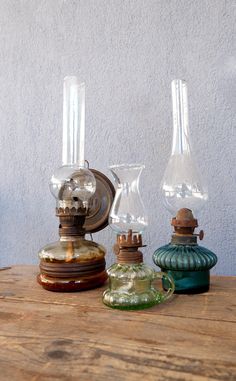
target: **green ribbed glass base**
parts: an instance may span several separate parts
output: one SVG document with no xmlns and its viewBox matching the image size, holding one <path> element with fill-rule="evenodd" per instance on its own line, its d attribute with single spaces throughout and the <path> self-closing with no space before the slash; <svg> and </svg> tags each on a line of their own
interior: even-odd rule
<svg viewBox="0 0 236 381">
<path fill-rule="evenodd" d="M 175 293 L 178 294 L 194 294 L 206 292 L 209 290 L 210 274 L 209 270 L 201 271 L 176 271 L 172 270 L 162 269 L 163 272 L 164 270 L 167 274 L 172 276 L 174 280 L 175 284 Z M 163 287 L 164 289 L 168 289 L 168 284 L 163 279 Z"/>
<path fill-rule="evenodd" d="M 139 310 L 151 307 L 160 303 L 162 303 L 169 299 L 173 292 L 174 288 L 173 280 L 171 279 L 165 274 L 158 272 L 143 263 L 134 264 L 130 263 L 124 264 L 116 263 L 107 269 L 107 273 L 109 277 L 109 285 L 103 294 L 103 303 L 107 306 L 115 309 L 128 310 Z M 156 287 L 156 283 L 153 287 L 153 282 L 157 279 L 163 279 L 166 278 L 167 289 L 166 293 L 161 290 L 159 291 Z"/>
<path fill-rule="evenodd" d="M 114 309 L 125 310 L 131 310 L 129 311 L 136 310 L 140 310 L 152 307 L 157 305 L 159 303 L 155 301 L 149 303 L 145 303 L 141 304 L 141 303 L 137 305 L 127 305 L 127 306 L 120 304 L 119 305 L 113 304 L 107 304 L 103 301 L 105 305 Z M 161 303 L 161 302 L 162 301 L 158 302 Z"/>
</svg>

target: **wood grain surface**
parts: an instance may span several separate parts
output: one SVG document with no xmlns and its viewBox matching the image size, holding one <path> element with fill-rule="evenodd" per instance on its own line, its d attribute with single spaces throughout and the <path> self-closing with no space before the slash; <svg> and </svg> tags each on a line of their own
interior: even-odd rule
<svg viewBox="0 0 236 381">
<path fill-rule="evenodd" d="M 210 292 L 192 296 L 182 295 L 176 296 L 169 302 L 146 310 L 135 312 L 112 310 L 102 304 L 101 297 L 104 288 L 76 293 L 53 293 L 42 289 L 35 281 L 38 270 L 36 266 L 17 266 L 0 272 L 0 380 L 8 381 L 45 381 L 68 380 L 91 381 L 157 380 L 164 381 L 202 381 L 211 380 L 236 381 L 236 277 L 212 277 Z"/>
</svg>

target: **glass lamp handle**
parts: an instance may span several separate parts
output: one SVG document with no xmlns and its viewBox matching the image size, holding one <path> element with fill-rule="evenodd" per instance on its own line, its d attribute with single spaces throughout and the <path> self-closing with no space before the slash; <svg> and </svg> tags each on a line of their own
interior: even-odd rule
<svg viewBox="0 0 236 381">
<path fill-rule="evenodd" d="M 168 290 L 161 293 L 163 294 L 164 300 L 168 300 L 171 297 L 175 290 L 175 286 L 173 278 L 171 276 L 164 272 L 155 272 L 154 279 L 159 279 L 166 280 L 168 282 L 169 286 Z"/>
</svg>

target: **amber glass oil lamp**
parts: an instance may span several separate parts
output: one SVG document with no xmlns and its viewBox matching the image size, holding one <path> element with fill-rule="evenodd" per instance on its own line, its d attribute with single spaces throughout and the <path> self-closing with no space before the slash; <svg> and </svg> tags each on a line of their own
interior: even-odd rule
<svg viewBox="0 0 236 381">
<path fill-rule="evenodd" d="M 51 179 L 50 184 L 50 191 L 56 199 L 56 216 L 60 219 L 59 232 L 60 240 L 47 245 L 39 251 L 40 265 L 40 273 L 37 281 L 46 289 L 52 291 L 77 291 L 94 288 L 103 284 L 107 278 L 105 267 L 105 247 L 93 241 L 85 239 L 85 234 L 97 232 L 107 226 L 109 213 L 115 193 L 113 185 L 104 174 L 94 169 L 89 169 L 84 159 L 85 117 L 85 84 L 79 82 L 77 77 L 65 77 L 63 93 L 63 133 L 62 166 L 57 169 Z"/>
<path fill-rule="evenodd" d="M 143 263 L 143 255 L 139 248 L 144 246 L 142 242 L 142 233 L 147 226 L 148 222 L 144 207 L 139 192 L 139 179 L 144 166 L 135 164 L 123 165 L 111 166 L 110 169 L 113 175 L 117 185 L 116 195 L 110 213 L 109 222 L 111 227 L 117 235 L 117 241 L 114 247 L 114 251 L 117 257 L 117 263 L 113 264 L 107 271 L 109 279 L 109 288 L 103 293 L 103 303 L 112 308 L 131 310 L 136 309 L 142 309 L 153 306 L 166 300 L 171 296 L 174 290 L 174 286 L 172 278 L 163 272 L 156 272 L 150 267 Z M 155 287 L 154 282 L 158 278 L 162 278 L 167 286 L 167 292 L 160 291 Z"/>
<path fill-rule="evenodd" d="M 175 284 L 175 293 L 201 293 L 209 290 L 210 278 L 210 269 L 217 263 L 217 258 L 215 254 L 206 248 L 198 245 L 197 239 L 202 240 L 204 235 L 202 230 L 196 235 L 195 230 L 198 226 L 198 222 L 195 217 L 205 204 L 208 198 L 206 187 L 203 183 L 195 163 L 192 152 L 190 142 L 188 118 L 188 110 L 187 85 L 185 81 L 177 79 L 172 81 L 173 126 L 173 134 L 172 153 L 163 178 L 161 187 L 162 195 L 166 209 L 171 213 L 173 217 L 171 221 L 174 231 L 170 243 L 156 250 L 153 256 L 153 260 L 156 265 L 173 277 Z M 165 288 L 165 279 L 163 282 Z"/>
</svg>

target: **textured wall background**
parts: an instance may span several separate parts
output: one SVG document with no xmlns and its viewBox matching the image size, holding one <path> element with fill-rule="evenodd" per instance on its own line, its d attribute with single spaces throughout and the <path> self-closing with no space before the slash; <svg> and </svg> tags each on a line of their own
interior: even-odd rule
<svg viewBox="0 0 236 381">
<path fill-rule="evenodd" d="M 123 162 L 144 162 L 146 166 L 141 183 L 142 194 L 149 214 L 150 226 L 145 235 L 147 261 L 151 263 L 151 255 L 155 248 L 169 241 L 171 230 L 169 225 L 170 215 L 165 211 L 160 198 L 159 185 L 170 154 L 172 133 L 171 98 L 170 83 L 173 78 L 184 78 L 189 82 L 190 125 L 196 158 L 203 175 L 207 179 L 210 199 L 206 209 L 199 215 L 199 221 L 206 234 L 203 244 L 217 253 L 219 260 L 214 272 L 220 274 L 236 274 L 235 255 L 236 240 L 235 227 L 236 200 L 235 177 L 236 140 L 235 127 L 236 81 L 235 30 L 236 1 L 232 0 L 80 0 L 0 0 L 0 126 L 1 130 L 0 149 L 1 154 L 0 219 L 0 265 L 19 263 L 38 263 L 37 250 L 47 243 L 57 239 L 57 220 L 54 216 L 55 203 L 48 189 L 48 181 L 54 170 L 61 162 L 62 116 L 62 82 L 65 75 L 79 75 L 87 84 L 86 111 L 86 156 L 92 166 L 108 173 L 107 165 Z M 113 232 L 108 228 L 95 236 L 96 240 L 106 245 L 108 249 L 108 264 L 113 258 L 111 250 L 114 239 Z"/>
</svg>

